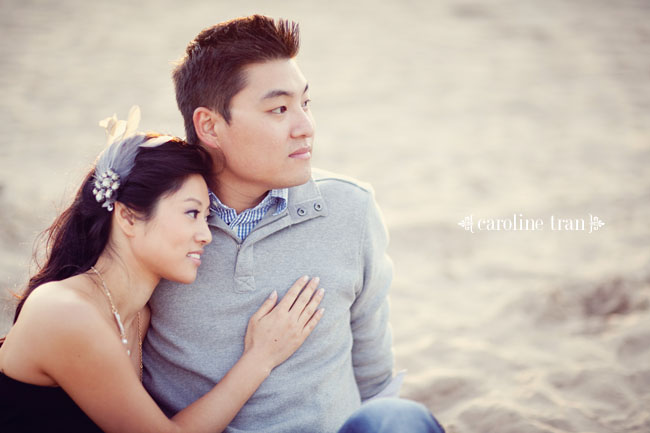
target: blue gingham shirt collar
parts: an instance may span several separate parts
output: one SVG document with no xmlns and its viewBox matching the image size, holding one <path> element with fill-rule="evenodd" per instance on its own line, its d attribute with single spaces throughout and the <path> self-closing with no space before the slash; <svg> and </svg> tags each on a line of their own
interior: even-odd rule
<svg viewBox="0 0 650 433">
<path fill-rule="evenodd" d="M 222 203 L 213 191 L 209 192 L 211 205 L 210 210 L 226 223 L 230 228 L 236 231 L 238 236 L 242 241 L 248 236 L 255 226 L 259 223 L 269 210 L 269 209 L 275 205 L 276 209 L 273 215 L 277 215 L 282 212 L 287 208 L 288 192 L 288 188 L 270 190 L 262 201 L 258 205 L 253 208 L 245 210 L 239 214 L 233 209 Z"/>
</svg>

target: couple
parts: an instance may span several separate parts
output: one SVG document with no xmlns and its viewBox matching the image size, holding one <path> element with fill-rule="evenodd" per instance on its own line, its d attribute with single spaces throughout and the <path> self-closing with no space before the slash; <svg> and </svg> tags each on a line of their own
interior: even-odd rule
<svg viewBox="0 0 650 433">
<path fill-rule="evenodd" d="M 58 217 L 47 233 L 48 253 L 45 265 L 32 277 L 16 311 L 14 324 L 0 349 L 0 431 L 216 432 L 440 432 L 444 431 L 422 405 L 394 398 L 379 398 L 394 389 L 387 295 L 393 270 L 385 254 L 387 235 L 370 190 L 354 181 L 311 172 L 310 161 L 314 132 L 307 83 L 294 60 L 298 50 L 298 25 L 254 15 L 223 23 L 200 32 L 173 73 L 178 105 L 186 123 L 187 143 L 174 137 L 136 133 L 139 111 L 132 109 L 127 122 L 106 119 L 109 144 L 83 182 L 72 205 Z"/>
</svg>

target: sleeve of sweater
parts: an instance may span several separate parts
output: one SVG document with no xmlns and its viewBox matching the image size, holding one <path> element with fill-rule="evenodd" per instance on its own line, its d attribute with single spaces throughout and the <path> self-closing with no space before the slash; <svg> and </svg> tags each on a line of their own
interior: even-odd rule
<svg viewBox="0 0 650 433">
<path fill-rule="evenodd" d="M 391 382 L 393 367 L 392 336 L 389 321 L 388 291 L 392 280 L 393 270 L 392 263 L 386 252 L 388 241 L 388 233 L 373 193 L 369 192 L 365 218 L 363 224 L 359 255 L 360 275 L 360 282 L 356 292 L 356 299 L 351 308 L 351 327 L 353 338 L 352 359 L 355 376 L 362 400 L 370 398 L 380 392 Z"/>
</svg>

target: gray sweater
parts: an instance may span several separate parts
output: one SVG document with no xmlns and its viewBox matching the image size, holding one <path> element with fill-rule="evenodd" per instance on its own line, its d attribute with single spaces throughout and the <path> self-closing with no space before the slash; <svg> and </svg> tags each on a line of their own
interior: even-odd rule
<svg viewBox="0 0 650 433">
<path fill-rule="evenodd" d="M 274 217 L 273 207 L 243 242 L 216 215 L 209 219 L 213 240 L 206 248 L 196 281 L 189 286 L 163 280 L 157 288 L 151 300 L 152 319 L 144 347 L 144 385 L 168 415 L 174 414 L 210 390 L 227 372 L 241 355 L 248 320 L 275 288 L 281 297 L 301 275 L 319 276 L 326 291 L 321 305 L 326 311 L 321 321 L 305 342 L 286 362 L 276 367 L 228 427 L 227 432 L 335 432 L 362 401 L 378 393 L 391 381 L 393 364 L 387 295 L 392 277 L 392 263 L 386 255 L 387 233 L 370 187 L 349 179 L 314 170 L 314 179 L 303 185 L 290 188 L 287 209 Z"/>
</svg>

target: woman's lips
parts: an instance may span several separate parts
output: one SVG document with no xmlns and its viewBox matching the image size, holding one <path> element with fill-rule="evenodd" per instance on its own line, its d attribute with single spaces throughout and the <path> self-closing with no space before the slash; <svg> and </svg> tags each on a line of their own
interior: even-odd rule
<svg viewBox="0 0 650 433">
<path fill-rule="evenodd" d="M 193 253 L 188 253 L 187 256 L 188 257 L 196 264 L 199 265 L 201 264 L 201 253 L 197 252 L 191 252 Z"/>
</svg>

